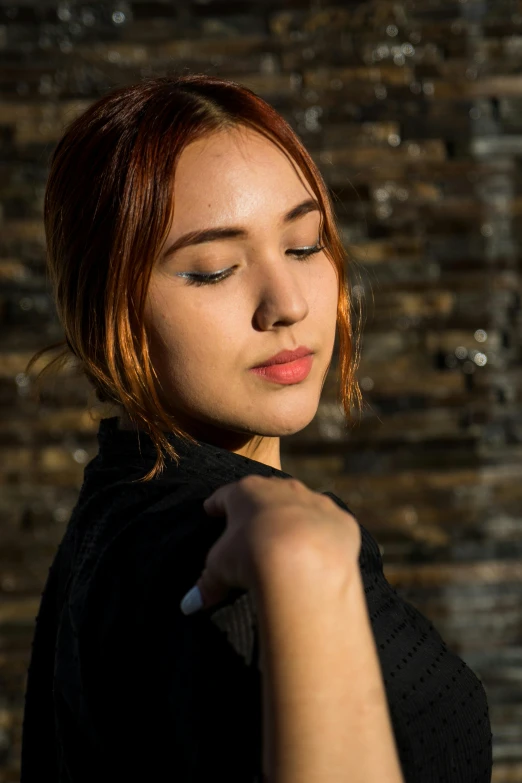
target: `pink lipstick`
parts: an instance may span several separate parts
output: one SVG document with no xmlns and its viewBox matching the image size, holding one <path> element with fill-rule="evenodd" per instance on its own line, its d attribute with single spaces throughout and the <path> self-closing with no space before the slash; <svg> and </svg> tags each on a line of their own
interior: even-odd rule
<svg viewBox="0 0 522 783">
<path fill-rule="evenodd" d="M 297 383 L 304 380 L 308 375 L 311 369 L 313 362 L 313 351 L 305 346 L 301 346 L 297 349 L 292 351 L 288 350 L 284 350 L 266 360 L 262 363 L 251 368 L 254 373 L 270 381 L 281 384 L 290 384 Z"/>
</svg>

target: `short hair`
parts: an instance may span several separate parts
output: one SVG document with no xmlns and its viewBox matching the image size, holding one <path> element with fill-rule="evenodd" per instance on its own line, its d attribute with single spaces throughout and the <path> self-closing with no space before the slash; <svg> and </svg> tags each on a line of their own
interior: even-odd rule
<svg viewBox="0 0 522 783">
<path fill-rule="evenodd" d="M 350 311 L 354 310 L 345 267 L 347 255 L 340 238 L 328 189 L 316 164 L 293 129 L 277 110 L 247 87 L 230 80 L 200 73 L 185 73 L 155 77 L 111 90 L 69 123 L 52 154 L 44 201 L 47 266 L 57 312 L 66 340 L 38 351 L 30 360 L 26 372 L 47 351 L 58 348 L 62 351 L 40 371 L 37 380 L 70 359 L 71 351 L 100 401 L 121 405 L 133 423 L 148 434 L 156 447 L 157 459 L 151 471 L 139 481 L 152 480 L 165 466 L 165 453 L 177 462 L 180 457 L 166 435 L 170 432 L 189 441 L 196 442 L 162 406 L 157 391 L 158 378 L 150 358 L 144 314 L 149 281 L 155 261 L 167 237 L 173 216 L 173 184 L 176 164 L 183 149 L 192 142 L 220 130 L 247 127 L 271 140 L 298 166 L 321 207 L 321 244 L 336 269 L 339 287 L 337 311 L 339 402 L 347 422 L 353 421 L 352 408 L 361 408 L 361 393 L 355 375 L 360 356 L 359 334 L 353 329 Z"/>
</svg>

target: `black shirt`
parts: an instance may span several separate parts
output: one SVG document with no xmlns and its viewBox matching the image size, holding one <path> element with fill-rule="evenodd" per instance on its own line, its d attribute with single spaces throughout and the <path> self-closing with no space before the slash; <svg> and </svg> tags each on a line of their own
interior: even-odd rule
<svg viewBox="0 0 522 783">
<path fill-rule="evenodd" d="M 131 483 L 152 469 L 156 453 L 147 434 L 119 430 L 117 417 L 102 419 L 98 434 L 99 452 L 86 467 L 80 495 L 48 574 L 36 622 L 26 689 L 22 742 L 22 783 L 87 783 L 126 780 L 196 783 L 224 778 L 229 783 L 254 783 L 262 778 L 262 685 L 258 662 L 258 638 L 255 610 L 247 590 L 235 590 L 220 604 L 187 617 L 180 611 L 180 600 L 201 574 L 208 550 L 225 529 L 225 517 L 208 517 L 201 502 L 220 486 L 252 473 L 290 479 L 290 474 L 199 440 L 197 446 L 168 435 L 181 457 L 179 466 L 171 459 L 160 476 L 146 483 Z M 379 546 L 360 522 L 362 537 L 359 561 L 370 618 L 382 669 L 395 737 L 406 783 L 491 783 L 492 739 L 486 695 L 479 678 L 446 645 L 429 620 L 400 596 L 384 577 Z M 326 492 L 341 508 L 350 511 L 339 497 Z"/>
</svg>

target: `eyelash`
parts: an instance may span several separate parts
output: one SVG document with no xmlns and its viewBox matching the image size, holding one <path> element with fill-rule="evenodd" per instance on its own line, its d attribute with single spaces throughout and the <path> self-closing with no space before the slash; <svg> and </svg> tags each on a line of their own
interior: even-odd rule
<svg viewBox="0 0 522 783">
<path fill-rule="evenodd" d="M 206 285 L 210 285 L 218 283 L 230 276 L 232 272 L 230 269 L 225 272 L 222 272 L 210 275 L 206 275 L 194 273 L 180 273 L 181 276 L 186 278 L 187 285 L 193 285 L 197 286 Z M 300 260 L 308 260 L 314 255 L 320 252 L 324 249 L 325 246 L 317 245 L 310 248 L 294 250 L 292 254 L 297 256 Z"/>
</svg>

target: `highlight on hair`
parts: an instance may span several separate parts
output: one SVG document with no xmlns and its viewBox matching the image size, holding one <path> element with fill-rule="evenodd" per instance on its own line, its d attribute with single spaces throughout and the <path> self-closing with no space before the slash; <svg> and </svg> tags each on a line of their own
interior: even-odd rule
<svg viewBox="0 0 522 783">
<path fill-rule="evenodd" d="M 217 131 L 245 127 L 255 130 L 277 145 L 300 170 L 318 200 L 321 210 L 321 244 L 336 270 L 339 286 L 337 314 L 339 403 L 347 422 L 353 421 L 352 408 L 361 409 L 362 394 L 355 376 L 360 358 L 359 332 L 353 329 L 351 311 L 355 313 L 345 269 L 346 254 L 340 238 L 328 189 L 316 164 L 293 129 L 276 109 L 247 87 L 230 80 L 199 72 L 145 78 L 138 83 L 113 89 L 71 121 L 52 153 L 44 200 L 44 220 L 47 268 L 57 311 L 66 339 L 39 351 L 30 359 L 26 373 L 45 352 L 61 348 L 61 352 L 38 373 L 37 382 L 72 358 L 91 383 L 99 401 L 121 405 L 134 425 L 148 434 L 156 447 L 157 459 L 151 471 L 138 481 L 149 481 L 165 468 L 165 452 L 177 463 L 180 458 L 168 437 L 168 432 L 196 444 L 163 407 L 158 396 L 159 380 L 150 358 L 144 314 L 149 281 L 155 263 L 169 232 L 173 213 L 173 184 L 177 161 L 185 146 Z M 358 328 L 362 314 L 358 309 Z"/>
</svg>

